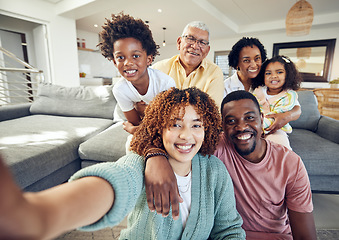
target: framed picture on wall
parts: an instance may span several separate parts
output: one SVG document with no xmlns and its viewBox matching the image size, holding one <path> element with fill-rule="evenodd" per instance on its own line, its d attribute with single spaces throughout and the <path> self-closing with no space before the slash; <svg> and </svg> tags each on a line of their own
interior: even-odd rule
<svg viewBox="0 0 339 240">
<path fill-rule="evenodd" d="M 273 56 L 280 55 L 284 55 L 289 57 L 296 65 L 302 76 L 304 82 L 326 82 L 330 81 L 330 73 L 332 65 L 335 45 L 337 39 L 324 39 L 326 40 L 305 41 L 297 42 L 275 43 L 273 45 Z"/>
</svg>

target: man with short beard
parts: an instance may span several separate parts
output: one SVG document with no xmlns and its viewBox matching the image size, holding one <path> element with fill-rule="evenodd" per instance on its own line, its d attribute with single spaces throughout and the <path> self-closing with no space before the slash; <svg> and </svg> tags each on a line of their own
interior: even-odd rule
<svg viewBox="0 0 339 240">
<path fill-rule="evenodd" d="M 278 144 L 266 140 L 262 137 L 262 129 L 263 117 L 257 99 L 250 93 L 242 90 L 230 93 L 224 99 L 221 105 L 223 126 L 224 132 L 214 155 L 223 161 L 226 166 L 233 181 L 236 201 L 236 207 L 243 219 L 243 227 L 246 232 L 246 239 L 316 239 L 311 190 L 307 172 L 301 159 L 297 154 Z"/>
<path fill-rule="evenodd" d="M 291 240 L 316 240 L 316 233 L 313 212 L 312 194 L 306 169 L 301 159 L 297 154 L 283 146 L 269 141 L 262 138 L 263 124 L 263 117 L 257 99 L 250 93 L 240 89 L 229 94 L 223 99 L 221 106 L 223 129 L 218 146 L 214 153 L 225 165 L 233 181 L 237 209 L 243 220 L 242 226 L 246 233 L 246 240 L 270 240 L 274 239 Z M 166 158 L 157 156 L 149 158 L 146 163 L 145 177 L 152 180 L 145 183 L 148 205 L 150 209 L 166 217 L 172 209 L 172 217 L 179 216 L 178 206 L 180 201 L 176 199 L 178 192 L 175 178 L 171 177 L 173 171 Z"/>
</svg>

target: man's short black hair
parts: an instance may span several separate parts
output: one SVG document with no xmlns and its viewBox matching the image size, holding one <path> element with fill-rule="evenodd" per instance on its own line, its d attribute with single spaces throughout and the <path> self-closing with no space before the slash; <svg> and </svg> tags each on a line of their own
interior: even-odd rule
<svg viewBox="0 0 339 240">
<path fill-rule="evenodd" d="M 244 90 L 238 90 L 230 93 L 224 98 L 221 104 L 221 113 L 223 113 L 223 108 L 226 103 L 233 101 L 235 101 L 243 99 L 249 99 L 253 101 L 257 107 L 260 114 L 260 112 L 261 112 L 259 103 L 255 96 L 251 93 Z"/>
</svg>

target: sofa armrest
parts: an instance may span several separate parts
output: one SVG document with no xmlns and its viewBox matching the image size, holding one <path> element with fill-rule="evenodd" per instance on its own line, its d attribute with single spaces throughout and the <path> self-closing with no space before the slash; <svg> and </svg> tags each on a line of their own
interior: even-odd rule
<svg viewBox="0 0 339 240">
<path fill-rule="evenodd" d="M 0 107 L 0 121 L 4 121 L 18 118 L 26 116 L 31 115 L 29 110 L 31 105 L 31 103 L 23 103 L 21 104 L 5 106 Z"/>
<path fill-rule="evenodd" d="M 116 161 L 122 156 L 126 155 L 126 143 L 127 139 L 130 134 L 123 129 L 123 122 L 118 122 L 116 123 L 97 135 L 80 144 L 78 151 L 79 155 L 82 160 L 92 160 L 100 162 L 112 161 Z"/>
<path fill-rule="evenodd" d="M 339 120 L 334 119 L 326 116 L 321 116 L 320 121 L 319 119 L 318 127 L 316 133 L 320 136 L 331 141 L 336 143 L 339 144 Z"/>
</svg>

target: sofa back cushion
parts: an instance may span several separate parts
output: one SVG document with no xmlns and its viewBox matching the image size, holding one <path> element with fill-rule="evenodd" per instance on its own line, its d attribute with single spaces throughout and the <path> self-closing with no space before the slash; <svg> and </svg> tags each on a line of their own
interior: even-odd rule
<svg viewBox="0 0 339 240">
<path fill-rule="evenodd" d="M 42 114 L 66 116 L 79 117 L 93 117 L 98 118 L 113 119 L 113 117 L 116 101 L 112 92 L 112 86 L 95 86 L 97 87 L 90 86 L 68 87 L 46 84 L 41 84 L 38 89 L 38 98 L 33 103 L 29 111 L 33 114 Z"/>
<path fill-rule="evenodd" d="M 295 121 L 291 121 L 290 123 L 293 129 L 294 128 L 305 129 L 313 131 L 316 131 L 318 123 L 320 118 L 320 114 L 318 108 L 317 100 L 313 92 L 309 91 L 305 90 L 307 91 L 298 91 L 298 100 L 300 104 L 302 112 L 300 118 Z"/>
</svg>

